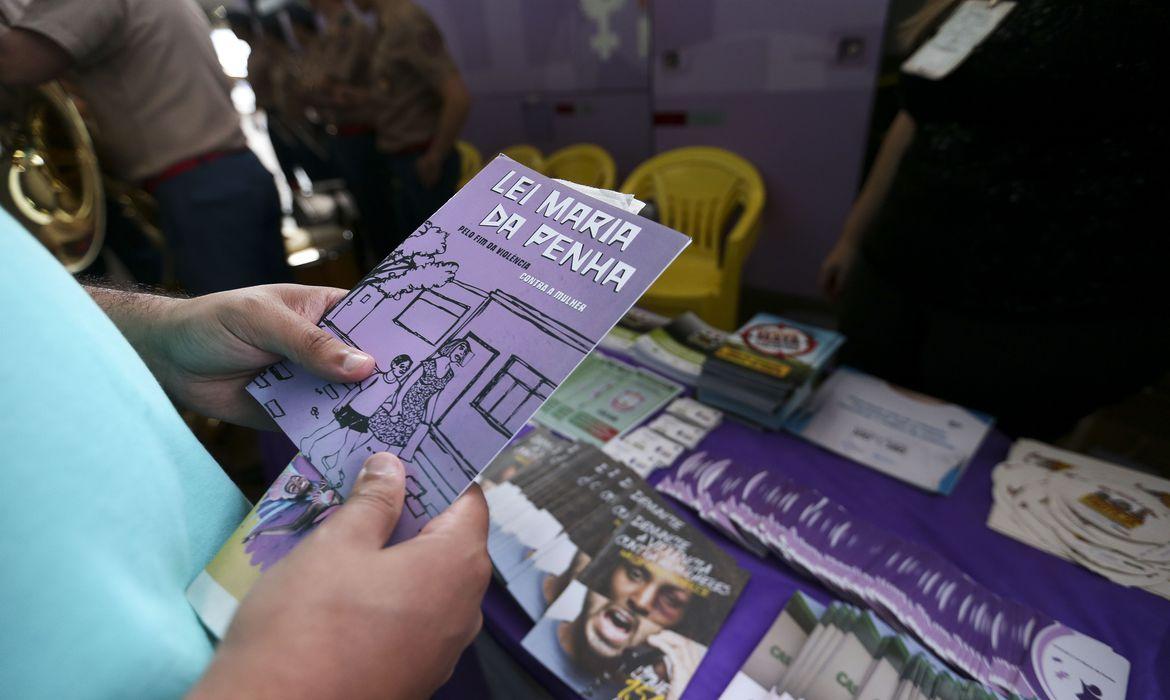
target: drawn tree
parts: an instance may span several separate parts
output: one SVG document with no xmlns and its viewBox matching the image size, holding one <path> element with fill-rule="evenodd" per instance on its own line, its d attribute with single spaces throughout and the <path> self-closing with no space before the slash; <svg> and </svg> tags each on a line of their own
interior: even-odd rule
<svg viewBox="0 0 1170 700">
<path fill-rule="evenodd" d="M 406 294 L 442 287 L 454 278 L 459 268 L 458 263 L 439 260 L 439 256 L 446 252 L 448 233 L 427 220 L 394 251 L 368 274 L 342 302 L 328 315 L 331 321 L 344 309 L 371 291 L 379 297 L 376 303 L 368 305 L 368 311 L 352 327 L 360 324 L 378 304 L 387 299 L 398 299 Z"/>
</svg>

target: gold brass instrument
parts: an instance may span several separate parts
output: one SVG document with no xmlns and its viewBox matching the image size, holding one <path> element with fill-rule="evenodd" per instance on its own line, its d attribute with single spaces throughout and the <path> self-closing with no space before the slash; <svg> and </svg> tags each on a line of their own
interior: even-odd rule
<svg viewBox="0 0 1170 700">
<path fill-rule="evenodd" d="M 31 231 L 50 252 L 73 274 L 82 271 L 97 258 L 104 237 L 106 212 L 101 175 L 92 141 L 76 106 L 58 83 L 48 83 L 34 88 L 1 88 L 0 101 L 0 204 Z"/>
</svg>

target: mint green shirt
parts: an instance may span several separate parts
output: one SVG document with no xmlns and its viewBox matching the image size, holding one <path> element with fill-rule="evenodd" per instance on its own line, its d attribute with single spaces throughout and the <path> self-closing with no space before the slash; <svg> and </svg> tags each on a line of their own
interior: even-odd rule
<svg viewBox="0 0 1170 700">
<path fill-rule="evenodd" d="M 188 429 L 140 358 L 89 296 L 37 241 L 0 209 L 0 472 L 4 505 L 0 506 L 0 696 L 15 698 L 161 698 L 181 696 L 200 676 L 214 651 L 211 642 L 184 596 L 185 589 L 247 513 L 247 501 Z"/>
</svg>

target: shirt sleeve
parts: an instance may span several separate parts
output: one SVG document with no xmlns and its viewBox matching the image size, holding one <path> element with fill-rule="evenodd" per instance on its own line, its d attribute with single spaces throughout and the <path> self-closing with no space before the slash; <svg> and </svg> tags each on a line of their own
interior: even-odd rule
<svg viewBox="0 0 1170 700">
<path fill-rule="evenodd" d="M 412 19 L 411 30 L 407 39 L 407 49 L 404 56 L 408 62 L 430 85 L 437 87 L 451 75 L 458 72 L 453 60 L 448 51 L 443 37 L 434 21 L 424 12 L 420 10 Z"/>
<path fill-rule="evenodd" d="M 30 2 L 12 26 L 45 36 L 65 50 L 78 65 L 84 65 L 95 62 L 108 53 L 120 41 L 127 19 L 126 7 L 123 0 L 39 0 Z"/>
</svg>

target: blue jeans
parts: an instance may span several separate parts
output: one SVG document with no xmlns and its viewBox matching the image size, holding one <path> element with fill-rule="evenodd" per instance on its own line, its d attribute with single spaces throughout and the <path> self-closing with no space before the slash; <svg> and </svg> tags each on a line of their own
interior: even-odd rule
<svg viewBox="0 0 1170 700">
<path fill-rule="evenodd" d="M 281 212 L 277 190 L 273 178 L 251 151 L 245 150 L 218 158 L 168 179 L 158 185 L 153 193 L 159 205 L 161 227 L 174 256 L 177 281 L 185 292 L 196 295 L 261 284 L 292 281 L 291 273 L 287 265 L 281 231 Z"/>
</svg>

